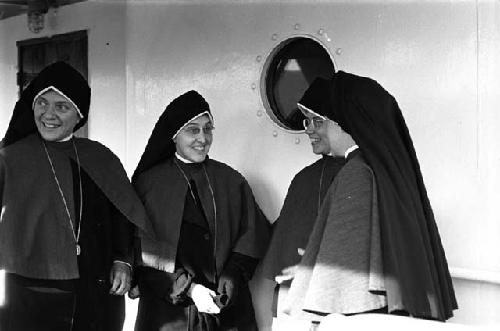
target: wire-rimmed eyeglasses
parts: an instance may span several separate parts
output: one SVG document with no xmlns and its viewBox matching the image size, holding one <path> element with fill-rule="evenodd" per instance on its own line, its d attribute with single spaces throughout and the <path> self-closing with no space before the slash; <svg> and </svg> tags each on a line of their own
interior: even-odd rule
<svg viewBox="0 0 500 331">
<path fill-rule="evenodd" d="M 209 124 L 205 125 L 207 126 L 202 127 L 194 125 L 189 125 L 182 129 L 184 130 L 181 130 L 192 136 L 196 136 L 197 135 L 201 132 L 206 135 L 210 135 L 214 132 L 212 131 L 216 128 L 213 125 Z"/>
<path fill-rule="evenodd" d="M 315 129 L 319 129 L 323 124 L 325 120 L 323 118 L 319 117 L 315 117 L 311 118 L 305 118 L 303 121 L 303 126 L 306 131 L 310 126 L 312 123 L 312 128 Z"/>
</svg>

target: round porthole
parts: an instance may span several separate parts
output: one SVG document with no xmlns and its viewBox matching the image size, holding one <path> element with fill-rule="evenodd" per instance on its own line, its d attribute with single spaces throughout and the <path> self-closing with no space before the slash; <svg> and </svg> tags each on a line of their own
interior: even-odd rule
<svg viewBox="0 0 500 331">
<path fill-rule="evenodd" d="M 331 57 L 327 50 L 317 41 L 311 38 L 302 36 L 290 38 L 284 41 L 274 48 L 265 63 L 261 77 L 261 94 L 265 108 L 272 120 L 276 122 L 279 126 L 287 130 L 294 131 L 303 131 L 302 120 L 305 118 L 297 107 L 297 103 L 305 91 L 315 78 L 320 77 L 327 78 L 331 78 L 335 72 L 335 68 Z"/>
</svg>

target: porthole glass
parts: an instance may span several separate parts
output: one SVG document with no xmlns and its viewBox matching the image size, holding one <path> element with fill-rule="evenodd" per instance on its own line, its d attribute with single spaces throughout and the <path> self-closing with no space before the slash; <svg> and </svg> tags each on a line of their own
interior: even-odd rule
<svg viewBox="0 0 500 331">
<path fill-rule="evenodd" d="M 318 42 L 312 38 L 304 37 L 294 37 L 282 42 L 271 53 L 265 64 L 261 79 L 261 92 L 266 110 L 272 119 L 282 128 L 293 131 L 303 131 L 302 121 L 304 117 L 297 107 L 297 103 L 305 91 L 315 78 L 320 77 L 327 78 L 331 78 L 335 71 L 334 65 L 332 59 L 326 49 Z"/>
</svg>

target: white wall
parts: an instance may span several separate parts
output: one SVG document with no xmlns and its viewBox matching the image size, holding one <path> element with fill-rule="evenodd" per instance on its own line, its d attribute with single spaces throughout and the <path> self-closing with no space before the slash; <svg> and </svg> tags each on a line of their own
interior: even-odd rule
<svg viewBox="0 0 500 331">
<path fill-rule="evenodd" d="M 93 90 L 92 113 L 89 130 L 90 137 L 102 141 L 118 153 L 130 174 L 135 167 L 157 118 L 172 99 L 190 89 L 196 89 L 207 99 L 215 116 L 216 128 L 211 156 L 233 166 L 245 175 L 265 213 L 272 221 L 277 217 L 290 180 L 299 169 L 315 160 L 305 135 L 287 133 L 272 123 L 266 115 L 258 116 L 258 111 L 263 109 L 259 87 L 264 59 L 279 42 L 295 34 L 308 34 L 320 40 L 331 52 L 339 69 L 374 78 L 397 98 L 412 136 L 452 272 L 462 278 L 481 278 L 498 283 L 500 279 L 499 221 L 497 204 L 500 200 L 499 113 L 500 65 L 497 58 L 500 53 L 500 2 L 492 0 L 474 1 L 266 1 L 130 1 L 126 8 L 106 2 L 89 2 L 61 8 L 59 16 L 61 23 L 53 34 L 89 28 L 89 74 Z M 32 37 L 25 29 L 25 16 L 0 21 L 0 137 L 4 134 L 15 99 L 16 41 Z M 461 309 L 451 321 L 471 324 L 500 322 L 500 315 L 491 312 L 500 305 L 499 285 L 455 278 L 455 285 Z M 254 285 L 261 326 L 269 325 L 270 284 L 257 280 Z"/>
</svg>

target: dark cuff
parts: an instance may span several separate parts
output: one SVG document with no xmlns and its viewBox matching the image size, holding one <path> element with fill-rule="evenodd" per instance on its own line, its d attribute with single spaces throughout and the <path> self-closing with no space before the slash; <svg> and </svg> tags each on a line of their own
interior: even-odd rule
<svg viewBox="0 0 500 331">
<path fill-rule="evenodd" d="M 243 254 L 235 252 L 233 252 L 230 257 L 224 269 L 223 273 L 227 273 L 234 276 L 241 279 L 240 280 L 246 283 L 251 279 L 254 273 L 258 263 L 258 259 L 253 258 Z M 237 277 L 236 274 L 240 275 Z"/>
<path fill-rule="evenodd" d="M 190 299 L 187 293 L 192 283 L 192 276 L 188 272 L 181 268 L 177 270 L 174 274 L 175 280 L 174 280 L 171 293 L 169 295 L 169 300 L 174 304 L 180 304 L 185 302 Z"/>
<path fill-rule="evenodd" d="M 187 292 L 191 285 L 192 281 L 192 276 L 182 268 L 177 269 L 174 273 L 165 272 L 149 267 L 139 267 L 134 269 L 136 269 L 135 276 L 137 277 L 140 290 L 142 296 L 158 297 L 174 304 L 179 304 L 191 299 L 187 296 Z"/>
</svg>

